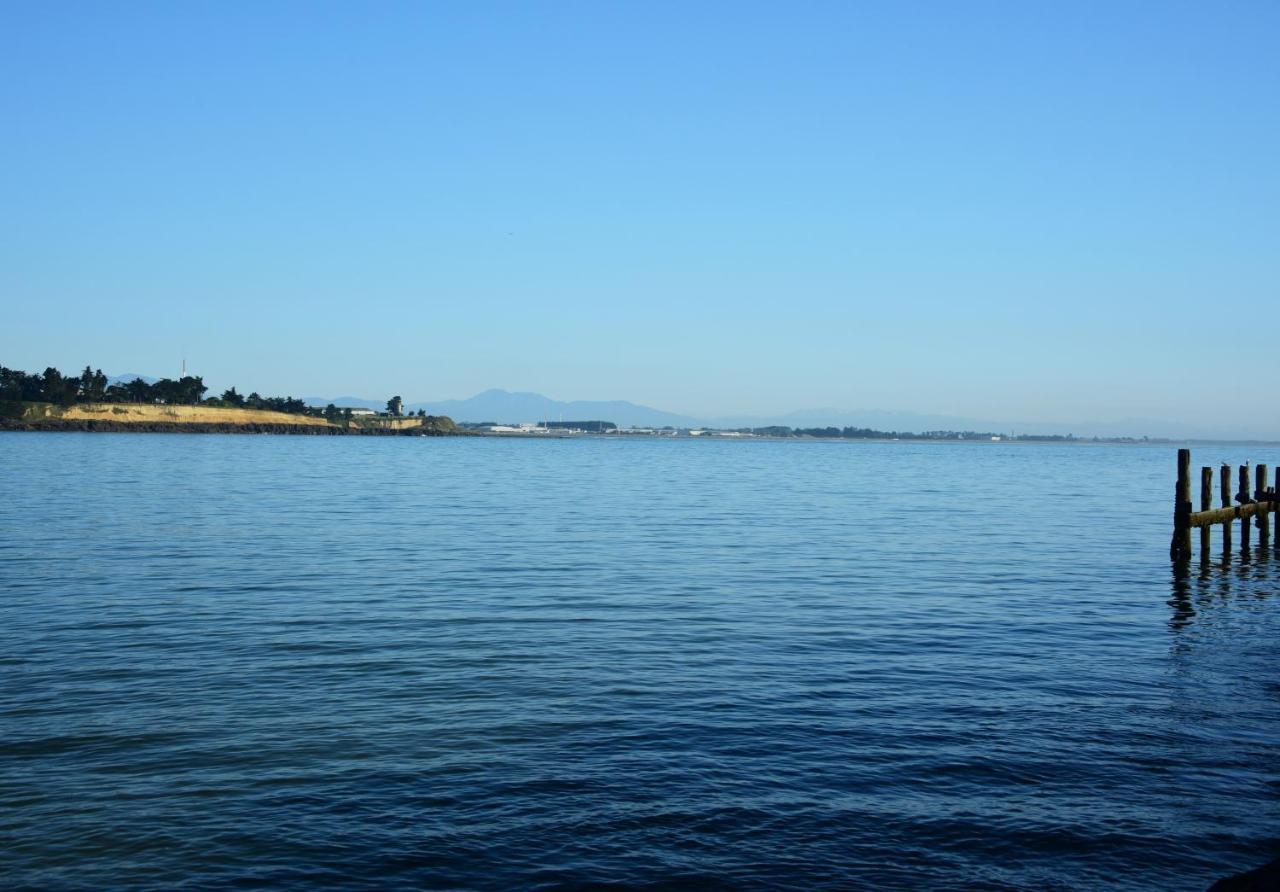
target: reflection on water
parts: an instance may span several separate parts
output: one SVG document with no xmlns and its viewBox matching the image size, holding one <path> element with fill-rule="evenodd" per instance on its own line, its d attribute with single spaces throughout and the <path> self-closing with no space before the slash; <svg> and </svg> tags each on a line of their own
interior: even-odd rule
<svg viewBox="0 0 1280 892">
<path fill-rule="evenodd" d="M 1275 596 L 1280 579 L 1280 542 L 1263 542 L 1252 547 L 1242 546 L 1237 552 L 1217 555 L 1201 552 L 1197 562 L 1173 562 L 1171 570 L 1171 596 L 1168 602 L 1172 612 L 1170 627 L 1175 632 L 1186 628 L 1200 616 L 1213 610 L 1229 608 L 1232 601 L 1261 601 Z"/>
</svg>

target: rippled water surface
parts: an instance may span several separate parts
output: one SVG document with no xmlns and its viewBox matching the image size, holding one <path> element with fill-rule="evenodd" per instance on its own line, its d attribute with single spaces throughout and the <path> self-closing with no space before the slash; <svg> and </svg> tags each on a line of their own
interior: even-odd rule
<svg viewBox="0 0 1280 892">
<path fill-rule="evenodd" d="M 339 438 L 93 434 L 0 434 L 0 873 L 7 888 L 346 887 L 557 888 L 589 885 L 829 888 L 1195 888 L 1280 855 L 1280 558 L 1265 550 L 1173 580 L 1167 558 L 1174 464 L 1173 448 L 984 444 Z M 1194 463 L 1280 461 L 1276 448 L 1197 448 Z"/>
</svg>

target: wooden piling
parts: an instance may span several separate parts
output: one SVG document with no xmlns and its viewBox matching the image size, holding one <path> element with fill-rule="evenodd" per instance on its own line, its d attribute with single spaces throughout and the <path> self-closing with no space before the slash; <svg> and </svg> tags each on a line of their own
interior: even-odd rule
<svg viewBox="0 0 1280 892">
<path fill-rule="evenodd" d="M 1259 515 L 1270 507 L 1268 502 L 1255 502 L 1223 509 L 1216 509 L 1204 512 L 1196 512 L 1191 515 L 1189 524 L 1193 529 L 1206 525 L 1225 523 L 1239 519 L 1252 518 Z"/>
<path fill-rule="evenodd" d="M 1211 467 L 1206 466 L 1201 468 L 1201 476 L 1200 507 L 1203 512 L 1212 509 L 1213 483 L 1213 472 Z M 1208 561 L 1211 547 L 1211 525 L 1200 526 L 1200 557 L 1202 562 Z"/>
<path fill-rule="evenodd" d="M 1177 481 L 1175 492 L 1174 521 L 1174 531 L 1170 548 L 1170 556 L 1173 561 L 1184 561 L 1189 559 L 1191 551 L 1191 537 L 1190 516 L 1192 512 L 1190 471 L 1190 449 L 1178 449 Z"/>
<path fill-rule="evenodd" d="M 1250 490 L 1249 473 L 1249 464 L 1240 465 L 1238 471 L 1239 491 L 1236 498 L 1244 505 L 1248 502 Z M 1241 552 L 1248 552 L 1250 545 L 1250 521 L 1248 517 L 1241 515 Z"/>
<path fill-rule="evenodd" d="M 1231 467 L 1224 462 L 1220 469 L 1221 506 L 1224 510 L 1232 507 L 1231 484 Z M 1230 558 L 1232 546 L 1232 523 L 1230 519 L 1223 522 L 1223 558 Z"/>
<path fill-rule="evenodd" d="M 1270 532 L 1269 497 L 1267 492 L 1268 474 L 1267 464 L 1257 464 L 1255 472 L 1255 479 L 1256 483 L 1254 497 L 1258 502 L 1263 503 L 1264 507 L 1258 514 L 1259 538 L 1259 547 L 1265 546 L 1270 541 Z"/>
<path fill-rule="evenodd" d="M 1221 508 L 1214 508 L 1214 475 L 1211 467 L 1202 467 L 1200 471 L 1200 507 L 1198 511 L 1193 510 L 1190 465 L 1190 450 L 1181 448 L 1178 452 L 1178 467 L 1174 509 L 1174 527 L 1169 556 L 1176 562 L 1188 561 L 1191 554 L 1192 528 L 1199 528 L 1201 562 L 1206 564 L 1211 544 L 1211 527 L 1218 524 L 1223 525 L 1223 560 L 1229 561 L 1232 545 L 1232 524 L 1238 519 L 1241 524 L 1240 552 L 1247 556 L 1251 546 L 1251 525 L 1256 524 L 1259 530 L 1258 546 L 1267 547 L 1272 541 L 1270 512 L 1280 512 L 1280 468 L 1277 469 L 1276 485 L 1269 485 L 1268 465 L 1258 464 L 1250 475 L 1250 462 L 1238 467 L 1238 488 L 1232 493 L 1232 468 L 1225 463 L 1220 467 Z M 1280 516 L 1276 524 L 1276 548 L 1280 551 Z"/>
</svg>

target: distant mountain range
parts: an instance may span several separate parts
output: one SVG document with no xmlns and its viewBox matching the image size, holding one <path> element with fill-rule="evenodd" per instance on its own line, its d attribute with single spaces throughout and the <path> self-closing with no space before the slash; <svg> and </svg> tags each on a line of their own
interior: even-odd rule
<svg viewBox="0 0 1280 892">
<path fill-rule="evenodd" d="M 423 409 L 429 413 L 447 415 L 457 421 L 506 421 L 517 422 L 571 420 L 609 420 L 623 427 L 679 427 L 698 426 L 696 419 L 625 401 L 558 401 L 539 394 L 490 389 L 468 399 L 411 404 L 412 410 Z"/>
<path fill-rule="evenodd" d="M 139 379 L 143 380 L 147 384 L 155 384 L 159 379 L 154 377 L 133 373 L 126 373 L 120 375 L 110 376 L 107 378 L 108 386 L 123 384 Z"/>
<path fill-rule="evenodd" d="M 416 412 L 420 409 L 432 415 L 446 415 L 458 422 L 481 422 L 512 423 L 565 420 L 602 420 L 611 421 L 623 427 L 699 426 L 699 420 L 625 401 L 559 401 L 534 393 L 490 389 L 467 399 L 407 403 L 405 409 Z M 323 406 L 331 402 L 338 406 L 345 406 L 384 409 L 387 402 L 353 397 L 326 398 L 320 397 L 304 397 L 307 404 Z"/>
<path fill-rule="evenodd" d="M 407 403 L 406 408 L 415 412 L 420 409 L 434 415 L 447 415 L 458 422 L 512 423 L 565 420 L 609 420 L 623 427 L 671 427 L 754 428 L 778 425 L 799 428 L 824 427 L 854 427 L 888 431 L 922 432 L 936 430 L 1074 435 L 1082 437 L 1096 436 L 1215 439 L 1224 437 L 1224 433 L 1198 427 L 1148 419 L 1085 423 L 1016 423 L 951 416 L 877 410 L 841 410 L 830 408 L 799 410 L 776 416 L 726 416 L 703 418 L 682 415 L 627 401 L 558 401 L 536 393 L 490 389 L 467 399 Z M 307 403 L 321 406 L 333 401 L 335 405 L 384 409 L 386 402 L 355 397 L 305 397 Z M 1233 437 L 1266 439 L 1261 432 L 1235 431 Z"/>
<path fill-rule="evenodd" d="M 1261 429 L 1216 430 L 1196 425 L 1148 419 L 1130 419 L 1117 422 L 1035 423 L 983 420 L 964 417 L 875 410 L 806 409 L 775 416 L 728 416 L 701 418 L 678 414 L 627 401 L 558 401 L 536 393 L 490 389 L 466 399 L 407 403 L 406 410 L 450 417 L 459 422 L 515 423 L 566 420 L 608 420 L 622 427 L 741 428 L 784 426 L 795 428 L 832 427 L 859 427 L 883 431 L 920 432 L 936 430 L 1031 434 L 1182 439 L 1252 439 L 1270 441 L 1276 439 Z M 331 397 L 302 397 L 310 405 L 322 406 L 330 404 L 385 410 L 386 401 L 353 396 Z M 109 376 L 109 384 L 120 384 L 139 378 L 153 384 L 158 378 L 134 373 Z"/>
<path fill-rule="evenodd" d="M 627 401 L 560 401 L 535 393 L 490 389 L 467 399 L 407 403 L 406 408 L 415 412 L 420 409 L 434 415 L 447 415 L 459 422 L 482 422 L 511 423 L 565 420 L 609 420 L 623 427 L 701 427 L 730 428 L 780 426 L 798 427 L 858 427 L 889 431 L 961 430 L 1009 431 L 1009 425 L 957 417 L 881 411 L 845 411 L 833 409 L 800 410 L 779 416 L 728 416 L 705 418 L 682 415 Z M 386 402 L 355 397 L 304 397 L 310 405 L 334 405 L 383 409 Z"/>
</svg>

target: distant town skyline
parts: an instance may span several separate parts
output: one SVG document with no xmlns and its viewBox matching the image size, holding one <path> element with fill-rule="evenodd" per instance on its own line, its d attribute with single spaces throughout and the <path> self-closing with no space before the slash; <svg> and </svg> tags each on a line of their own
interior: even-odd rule
<svg viewBox="0 0 1280 892">
<path fill-rule="evenodd" d="M 285 2 L 204 6 L 8 4 L 0 15 L 13 40 L 0 62 L 5 198 L 0 215 L 0 365 L 177 375 L 184 360 L 215 389 L 458 400 L 495 387 L 571 400 L 627 400 L 691 417 L 776 416 L 807 408 L 871 409 L 1045 425 L 1151 419 L 1280 438 L 1280 418 L 1265 407 L 1280 361 L 1267 346 L 1280 285 L 1280 117 L 1280 64 L 1274 52 L 1280 5 L 1129 2 L 1078 7 L 1010 3 L 774 6 L 753 4 L 323 6 Z"/>
</svg>

